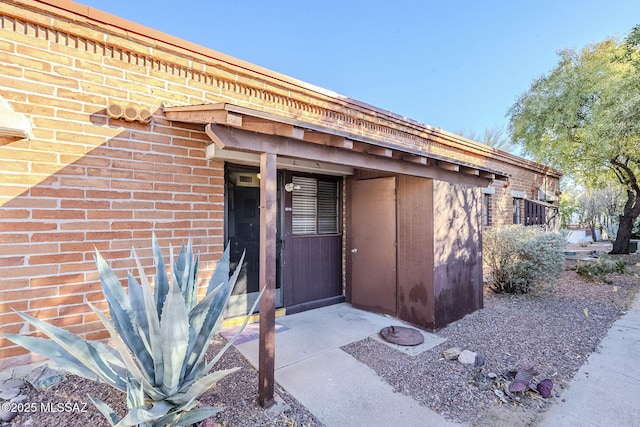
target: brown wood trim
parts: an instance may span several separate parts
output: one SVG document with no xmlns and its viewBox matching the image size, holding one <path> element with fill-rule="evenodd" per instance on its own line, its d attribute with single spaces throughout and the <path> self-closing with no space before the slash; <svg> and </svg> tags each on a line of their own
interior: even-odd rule
<svg viewBox="0 0 640 427">
<path fill-rule="evenodd" d="M 274 398 L 275 378 L 275 307 L 276 263 L 277 199 L 277 176 L 276 155 L 263 152 L 261 156 L 260 171 L 261 175 L 260 194 L 260 253 L 259 276 L 260 288 L 263 293 L 260 303 L 259 346 L 259 391 L 258 400 L 260 405 L 265 408 L 271 407 L 275 402 Z"/>
<path fill-rule="evenodd" d="M 264 135 L 214 124 L 210 124 L 205 127 L 206 132 L 216 145 L 221 148 L 241 150 L 259 153 L 271 153 L 280 156 L 305 159 L 313 161 L 324 162 L 358 168 L 382 171 L 423 177 L 475 186 L 485 187 L 491 183 L 489 179 L 478 176 L 464 174 L 435 167 L 426 166 L 422 164 L 362 153 L 351 150 L 346 150 L 325 145 L 315 144 L 275 135 Z"/>
</svg>

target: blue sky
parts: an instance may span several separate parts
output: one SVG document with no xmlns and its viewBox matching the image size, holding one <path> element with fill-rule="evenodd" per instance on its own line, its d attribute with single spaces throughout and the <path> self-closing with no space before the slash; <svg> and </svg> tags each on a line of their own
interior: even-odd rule
<svg viewBox="0 0 640 427">
<path fill-rule="evenodd" d="M 541 0 L 500 1 L 432 0 L 361 1 L 247 0 L 171 0 L 87 0 L 82 3 L 190 41 L 396 113 L 453 132 L 479 132 L 507 124 L 506 112 L 533 80 L 552 69 L 557 64 L 557 51 L 564 48 L 580 48 L 608 37 L 623 38 L 634 25 L 640 24 L 640 0 L 583 1 Z"/>
</svg>

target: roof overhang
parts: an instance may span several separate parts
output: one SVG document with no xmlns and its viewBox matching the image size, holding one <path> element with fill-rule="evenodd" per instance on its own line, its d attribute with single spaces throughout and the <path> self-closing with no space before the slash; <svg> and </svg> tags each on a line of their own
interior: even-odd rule
<svg viewBox="0 0 640 427">
<path fill-rule="evenodd" d="M 205 125 L 206 133 L 214 143 L 207 150 L 207 157 L 257 164 L 259 153 L 272 153 L 278 156 L 280 167 L 344 175 L 352 173 L 354 168 L 377 170 L 425 177 L 449 181 L 454 180 L 482 186 L 492 180 L 507 181 L 509 176 L 501 172 L 427 152 L 414 146 L 396 144 L 312 123 L 226 103 L 163 108 L 167 119 L 171 121 Z"/>
</svg>

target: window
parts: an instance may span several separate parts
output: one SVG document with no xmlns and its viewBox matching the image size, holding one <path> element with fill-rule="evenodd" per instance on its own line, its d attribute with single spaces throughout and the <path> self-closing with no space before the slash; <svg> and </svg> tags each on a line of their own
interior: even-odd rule
<svg viewBox="0 0 640 427">
<path fill-rule="evenodd" d="M 523 199 L 517 198 L 513 198 L 513 224 L 522 224 L 521 205 L 521 200 Z"/>
<path fill-rule="evenodd" d="M 292 198 L 292 226 L 294 235 L 325 234 L 331 234 L 338 233 L 338 182 L 331 180 L 320 180 L 313 178 L 294 176 L 292 178 L 293 187 Z"/>
<path fill-rule="evenodd" d="M 489 226 L 491 218 L 490 217 L 490 195 L 488 194 L 483 194 L 483 225 L 485 226 Z"/>
</svg>

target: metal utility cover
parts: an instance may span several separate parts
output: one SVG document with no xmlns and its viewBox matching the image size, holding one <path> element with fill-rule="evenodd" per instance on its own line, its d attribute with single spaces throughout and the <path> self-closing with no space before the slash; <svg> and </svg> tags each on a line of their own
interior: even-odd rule
<svg viewBox="0 0 640 427">
<path fill-rule="evenodd" d="M 391 326 L 383 328 L 380 332 L 380 335 L 387 341 L 396 344 L 407 346 L 414 346 L 422 344 L 424 341 L 424 336 L 417 329 L 399 326 Z"/>
</svg>

